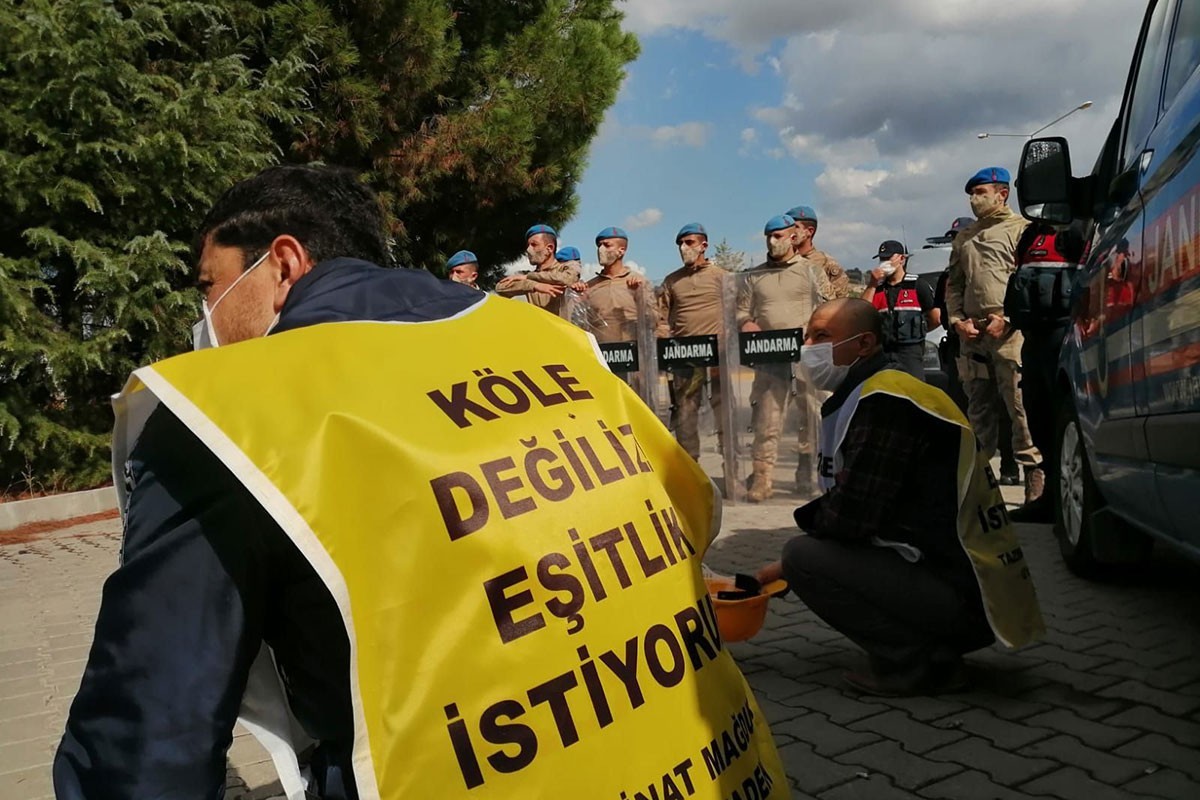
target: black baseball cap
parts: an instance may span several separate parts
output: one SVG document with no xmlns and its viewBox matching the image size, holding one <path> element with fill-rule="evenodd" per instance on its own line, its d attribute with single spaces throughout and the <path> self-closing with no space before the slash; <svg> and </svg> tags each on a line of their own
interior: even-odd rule
<svg viewBox="0 0 1200 800">
<path fill-rule="evenodd" d="M 906 248 L 901 242 L 893 240 L 887 240 L 880 244 L 877 255 L 873 257 L 878 260 L 884 260 L 889 259 L 894 255 L 908 255 Z"/>
</svg>

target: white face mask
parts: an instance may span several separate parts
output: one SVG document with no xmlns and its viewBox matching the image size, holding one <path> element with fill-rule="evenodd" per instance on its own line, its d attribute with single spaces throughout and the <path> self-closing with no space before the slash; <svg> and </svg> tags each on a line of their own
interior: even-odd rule
<svg viewBox="0 0 1200 800">
<path fill-rule="evenodd" d="M 621 253 L 616 248 L 602 248 L 598 250 L 598 260 L 601 266 L 608 266 L 614 263 L 621 257 Z"/>
<path fill-rule="evenodd" d="M 210 306 L 205 298 L 202 302 L 202 318 L 192 327 L 194 350 L 220 346 L 212 319 L 212 313 L 220 303 L 247 275 L 264 262 L 269 254 L 269 250 L 261 256 L 232 283 Z M 279 319 L 278 313 L 268 327 L 266 333 L 275 327 Z"/>
<path fill-rule="evenodd" d="M 793 245 L 793 241 L 785 238 L 774 240 L 768 239 L 767 243 L 767 247 L 769 258 L 776 261 L 784 259 L 791 252 Z"/>
<path fill-rule="evenodd" d="M 687 266 L 691 266 L 697 263 L 701 256 L 702 248 L 698 247 L 691 247 L 681 244 L 679 248 L 680 253 L 683 264 Z"/>
<path fill-rule="evenodd" d="M 885 262 L 881 265 L 880 270 L 884 276 L 889 276 L 895 273 L 896 269 L 894 265 L 889 262 Z"/>
<path fill-rule="evenodd" d="M 856 361 L 845 365 L 834 364 L 833 348 L 858 338 L 864 334 L 860 333 L 835 344 L 828 342 L 803 346 L 801 350 L 801 366 L 809 382 L 819 389 L 832 392 L 839 387 Z"/>
<path fill-rule="evenodd" d="M 977 218 L 981 219 L 998 209 L 1003 205 L 1004 199 L 998 192 L 994 194 L 972 194 L 969 198 L 970 205 L 973 213 Z"/>
</svg>

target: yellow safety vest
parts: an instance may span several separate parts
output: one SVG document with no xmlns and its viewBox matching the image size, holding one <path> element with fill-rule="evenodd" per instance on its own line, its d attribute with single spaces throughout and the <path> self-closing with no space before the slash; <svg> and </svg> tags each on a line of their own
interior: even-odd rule
<svg viewBox="0 0 1200 800">
<path fill-rule="evenodd" d="M 354 322 L 324 324 L 170 359 L 136 371 L 117 404 L 119 433 L 148 394 L 167 406 L 225 463 L 292 539 L 330 589 L 349 632 L 356 782 L 362 798 L 783 798 L 790 792 L 766 722 L 719 634 L 701 575 L 700 561 L 719 524 L 720 508 L 711 483 L 634 393 L 604 367 L 591 338 L 564 322 L 520 304 L 489 297 L 455 318 L 423 323 Z M 520 347 L 475 346 L 502 336 Z"/>
<path fill-rule="evenodd" d="M 1045 631 L 1039 605 L 1024 554 L 1013 529 L 997 482 L 982 454 L 978 452 L 973 430 L 961 411 L 945 393 L 901 371 L 886 369 L 875 373 L 853 391 L 838 411 L 823 420 L 820 445 L 821 485 L 825 491 L 833 487 L 834 477 L 841 469 L 841 445 L 860 401 L 873 394 L 884 394 L 904 399 L 931 416 L 958 427 L 961 433 L 957 458 L 957 469 L 959 505 L 957 523 L 960 542 L 968 555 L 981 591 L 985 612 L 996 638 L 1010 648 L 1022 646 L 1042 637 Z"/>
</svg>

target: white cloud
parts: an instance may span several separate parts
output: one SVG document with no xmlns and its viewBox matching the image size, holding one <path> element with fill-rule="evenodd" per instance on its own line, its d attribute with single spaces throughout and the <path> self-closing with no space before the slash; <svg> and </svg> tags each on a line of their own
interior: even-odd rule
<svg viewBox="0 0 1200 800">
<path fill-rule="evenodd" d="M 1055 126 L 1050 132 L 1069 138 L 1077 173 L 1089 168 L 1115 117 L 1145 5 L 1121 0 L 1010 0 L 982 9 L 977 0 L 804 0 L 626 0 L 627 27 L 643 35 L 687 29 L 735 49 L 735 63 L 758 62 L 783 80 L 776 102 L 747 110 L 758 148 L 768 157 L 787 157 L 816 169 L 813 203 L 821 214 L 819 245 L 851 266 L 865 266 L 858 254 L 871 254 L 883 238 L 900 238 L 902 229 L 913 242 L 944 232 L 952 219 L 970 212 L 961 188 L 967 177 L 983 166 L 998 165 L 1017 171 L 1021 138 L 975 139 L 979 131 L 1018 133 L 1033 131 L 1086 99 L 1096 104 Z"/>
<path fill-rule="evenodd" d="M 705 122 L 689 121 L 671 126 L 662 126 L 652 129 L 649 133 L 649 138 L 656 144 L 665 146 L 676 145 L 681 145 L 693 147 L 703 147 L 706 143 L 711 125 Z"/>
<path fill-rule="evenodd" d="M 659 223 L 663 217 L 663 213 L 660 209 L 651 207 L 638 212 L 625 218 L 623 222 L 624 227 L 631 230 L 636 230 L 651 227 Z"/>
<path fill-rule="evenodd" d="M 856 199 L 870 196 L 890 174 L 886 169 L 867 170 L 854 168 L 829 168 L 815 179 L 816 186 L 828 197 L 839 199 Z"/>
<path fill-rule="evenodd" d="M 745 145 L 754 144 L 757 140 L 757 133 L 755 129 L 750 127 L 742 129 L 740 136 L 741 142 Z"/>
</svg>

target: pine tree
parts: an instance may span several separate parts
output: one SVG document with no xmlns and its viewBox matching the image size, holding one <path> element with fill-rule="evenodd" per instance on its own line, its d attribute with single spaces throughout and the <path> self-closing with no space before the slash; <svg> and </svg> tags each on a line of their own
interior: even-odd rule
<svg viewBox="0 0 1200 800">
<path fill-rule="evenodd" d="M 275 7 L 273 43 L 306 37 L 315 59 L 310 95 L 316 112 L 298 136 L 285 130 L 278 143 L 300 159 L 320 159 L 361 169 L 381 194 L 390 213 L 398 261 L 443 274 L 445 258 L 460 248 L 472 249 L 481 259 L 481 285 L 490 286 L 502 276 L 500 268 L 524 250 L 523 232 L 536 221 L 561 226 L 573 213 L 588 146 L 619 89 L 625 64 L 637 56 L 637 39 L 622 31 L 613 0 L 524 0 L 500 4 L 490 0 L 379 0 L 367 3 L 314 2 Z"/>
<path fill-rule="evenodd" d="M 718 244 L 711 258 L 712 262 L 722 269 L 731 272 L 738 272 L 747 268 L 747 260 L 744 252 L 734 250 L 724 238 Z"/>
<path fill-rule="evenodd" d="M 481 256 L 485 286 L 524 248 L 522 233 L 533 221 L 562 225 L 571 215 L 588 148 L 638 46 L 634 37 L 621 31 L 614 0 L 363 0 L 27 0 L 0 4 L 0 275 L 0 491 L 93 486 L 108 474 L 110 398 L 134 368 L 185 349 L 198 309 L 190 248 L 193 229 L 221 190 L 273 162 L 318 160 L 359 169 L 386 202 L 398 262 L 442 273 L 447 254 L 467 246 Z"/>
<path fill-rule="evenodd" d="M 0 488 L 44 490 L 94 485 L 106 477 L 111 413 L 109 399 L 132 369 L 181 350 L 197 310 L 188 248 L 197 221 L 233 175 L 248 174 L 280 157 L 272 128 L 303 125 L 305 65 L 300 52 L 278 51 L 274 59 L 252 67 L 243 54 L 262 44 L 258 34 L 267 18 L 250 2 L 27 0 L 0 4 L 0 212 Z"/>
</svg>

